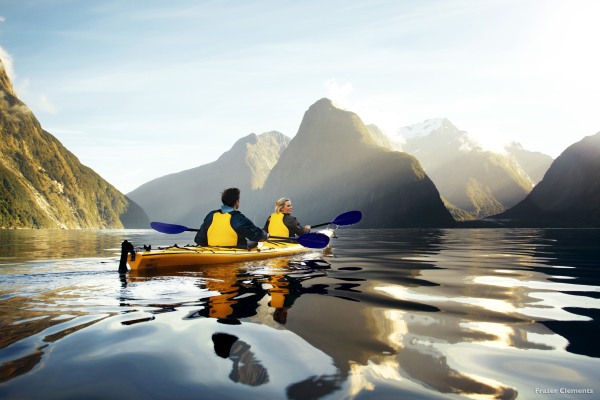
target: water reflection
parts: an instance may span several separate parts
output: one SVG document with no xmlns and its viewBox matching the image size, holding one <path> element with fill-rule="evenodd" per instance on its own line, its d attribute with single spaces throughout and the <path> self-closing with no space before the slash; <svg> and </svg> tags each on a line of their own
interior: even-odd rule
<svg viewBox="0 0 600 400">
<path fill-rule="evenodd" d="M 347 281 L 339 277 L 328 279 L 328 263 L 309 260 L 300 264 L 295 260 L 284 258 L 266 262 L 262 265 L 232 266 L 233 265 L 213 266 L 195 269 L 195 275 L 201 278 L 195 283 L 204 295 L 199 300 L 200 308 L 188 312 L 183 319 L 191 321 L 204 318 L 214 319 L 224 326 L 232 326 L 259 323 L 279 330 L 286 326 L 295 318 L 302 315 L 302 311 L 290 317 L 290 313 L 299 297 L 307 295 L 315 295 L 326 296 L 347 301 L 343 296 L 339 296 L 338 291 L 352 291 L 356 293 L 361 291 L 352 288 L 360 286 L 363 279 L 348 277 Z M 270 379 L 269 371 L 261 360 L 266 357 L 264 353 L 254 351 L 251 343 L 246 340 L 241 340 L 235 335 L 217 330 L 212 336 L 215 355 L 232 360 L 231 371 L 228 376 L 231 381 L 252 386 L 258 386 L 268 383 Z M 286 390 L 288 398 L 318 398 L 340 389 L 344 376 L 338 372 L 313 375 L 289 385 Z M 140 278 L 156 279 L 163 275 L 162 271 L 136 271 L 130 274 L 129 280 L 135 281 Z M 312 347 L 327 354 L 328 349 L 315 347 L 309 342 Z M 292 354 L 298 352 L 291 346 L 289 350 Z M 299 335 L 304 340 L 308 339 Z"/>
<path fill-rule="evenodd" d="M 600 249 L 600 230 L 594 229 L 579 230 L 563 229 L 539 230 L 541 239 L 548 243 L 548 247 L 542 251 L 536 252 L 536 257 L 540 258 L 549 255 L 555 259 L 545 262 L 546 266 L 536 266 L 536 270 L 548 274 L 550 282 L 558 282 L 562 287 L 555 289 L 570 297 L 568 301 L 561 301 L 564 311 L 572 315 L 577 315 L 582 317 L 558 320 L 543 321 L 542 324 L 567 340 L 566 351 L 593 357 L 600 358 L 600 343 L 592 338 L 600 337 L 600 274 L 598 270 L 598 264 Z M 585 233 L 586 241 L 581 241 L 582 233 Z"/>
<path fill-rule="evenodd" d="M 228 377 L 235 383 L 240 383 L 252 386 L 258 386 L 269 382 L 269 376 L 267 371 L 256 358 L 254 354 L 251 350 L 251 346 L 234 335 L 219 332 L 212 335 L 215 353 L 220 357 L 230 359 L 233 363 L 231 372 Z"/>
<path fill-rule="evenodd" d="M 306 281 L 326 276 L 322 265 L 318 269 L 310 268 L 299 269 L 287 267 L 290 260 L 286 258 L 269 262 L 269 268 L 254 267 L 246 268 L 233 265 L 214 265 L 206 268 L 196 267 L 195 274 L 198 278 L 196 285 L 202 295 L 196 303 L 203 307 L 188 313 L 185 319 L 203 318 L 214 318 L 225 324 L 233 324 L 240 320 L 250 318 L 259 314 L 258 309 L 263 305 L 261 300 L 266 299 L 266 308 L 271 309 L 272 319 L 283 325 L 287 322 L 288 311 L 302 294 L 318 294 L 329 295 L 328 285 L 319 284 L 311 285 L 305 285 Z M 172 275 L 177 270 L 163 271 L 151 271 L 132 271 L 127 274 L 120 274 L 122 287 L 126 289 L 130 283 L 139 282 L 139 278 L 148 279 L 159 279 Z M 127 296 L 121 298 L 122 304 L 128 306 Z M 340 290 L 349 290 L 343 288 L 344 283 L 340 283 L 335 286 Z M 184 304 L 175 304 L 175 308 Z"/>
<path fill-rule="evenodd" d="M 20 358 L 11 360 L 3 363 L 0 369 L 0 383 L 8 381 L 16 377 L 29 372 L 41 361 L 44 354 L 44 349 L 48 346 L 46 345 L 38 348 L 32 353 Z"/>
<path fill-rule="evenodd" d="M 0 263 L 7 264 L 35 260 L 45 260 L 69 258 L 96 257 L 112 257 L 114 253 L 116 240 L 126 232 L 117 230 L 64 230 L 54 229 L 32 230 L 0 230 Z"/>
<path fill-rule="evenodd" d="M 204 396 L 222 397 L 226 390 L 231 398 L 444 398 L 451 396 L 471 398 L 537 398 L 536 388 L 580 387 L 600 391 L 600 356 L 595 338 L 599 332 L 600 291 L 597 264 L 600 255 L 598 231 L 508 230 L 438 230 L 346 231 L 335 240 L 329 270 L 290 265 L 289 259 L 253 264 L 185 268 L 117 274 L 116 267 L 121 233 L 110 240 L 98 239 L 115 262 L 109 266 L 96 260 L 66 259 L 51 262 L 39 253 L 35 263 L 13 261 L 26 256 L 14 253 L 2 269 L 0 295 L 2 333 L 0 349 L 0 397 L 41 397 L 37 387 L 58 387 L 64 395 L 67 384 L 55 379 L 57 371 L 76 371 L 81 387 L 93 387 L 100 398 L 115 395 L 111 387 L 97 387 L 96 377 L 129 385 L 124 395 L 138 395 L 140 386 L 159 397 L 169 398 L 175 388 L 180 398 L 195 398 L 201 389 Z M 73 388 L 72 397 L 85 394 Z M 164 382 L 173 389 L 165 393 Z"/>
<path fill-rule="evenodd" d="M 461 351 L 474 346 L 511 352 L 515 349 L 554 351 L 565 349 L 574 352 L 570 342 L 578 343 L 581 354 L 597 356 L 595 344 L 589 345 L 592 336 L 579 329 L 577 324 L 587 324 L 588 332 L 597 333 L 598 325 L 597 300 L 587 297 L 577 297 L 583 293 L 598 292 L 598 286 L 589 286 L 590 280 L 566 283 L 564 277 L 550 276 L 537 272 L 542 268 L 571 265 L 574 276 L 586 271 L 573 271 L 582 267 L 580 262 L 561 257 L 561 251 L 554 251 L 553 246 L 563 247 L 565 238 L 552 241 L 536 230 L 515 236 L 515 232 L 504 230 L 498 232 L 480 231 L 452 231 L 446 236 L 437 237 L 445 244 L 436 252 L 431 251 L 415 256 L 401 254 L 399 258 L 426 263 L 427 268 L 416 267 L 414 276 L 430 285 L 413 285 L 385 280 L 363 291 L 367 293 L 377 291 L 393 298 L 437 307 L 442 313 L 425 314 L 412 312 L 404 307 L 391 308 L 383 313 L 378 331 L 384 331 L 395 356 L 379 356 L 380 362 L 374 367 L 354 365 L 354 371 L 364 374 L 366 369 L 387 370 L 389 376 L 389 366 L 398 371 L 394 379 L 401 381 L 404 375 L 444 393 L 460 394 L 468 397 L 515 398 L 520 392 L 511 384 L 481 374 L 481 366 L 467 363 Z M 398 268 L 398 263 L 378 257 L 376 268 Z M 558 336 L 546 327 L 561 325 L 570 330 L 570 334 Z M 598 260 L 598 248 L 590 248 L 591 256 L 577 256 L 580 261 Z M 552 369 L 570 372 L 569 376 L 577 376 L 574 371 L 558 367 Z M 598 271 L 590 272 L 590 276 L 597 279 Z M 372 268 L 368 265 L 365 269 L 369 275 Z M 588 315 L 584 319 L 575 314 Z M 412 267 L 407 263 L 402 269 Z M 401 274 L 412 275 L 405 270 Z M 534 379 L 541 383 L 539 375 Z"/>
</svg>

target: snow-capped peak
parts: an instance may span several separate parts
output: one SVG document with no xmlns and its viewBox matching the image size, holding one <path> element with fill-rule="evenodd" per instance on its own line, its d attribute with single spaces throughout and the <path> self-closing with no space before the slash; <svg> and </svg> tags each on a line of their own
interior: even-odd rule
<svg viewBox="0 0 600 400">
<path fill-rule="evenodd" d="M 424 137 L 428 135 L 432 132 L 437 130 L 441 128 L 446 124 L 451 123 L 445 118 L 437 118 L 433 119 L 429 119 L 423 122 L 403 127 L 398 130 L 396 135 L 398 138 L 402 138 L 406 140 L 417 138 Z"/>
</svg>

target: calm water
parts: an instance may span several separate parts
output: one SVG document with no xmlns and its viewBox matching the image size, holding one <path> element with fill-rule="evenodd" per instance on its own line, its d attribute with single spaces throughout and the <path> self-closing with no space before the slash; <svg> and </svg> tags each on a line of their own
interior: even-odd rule
<svg viewBox="0 0 600 400">
<path fill-rule="evenodd" d="M 477 230 L 407 230 L 373 231 L 340 229 L 329 252 L 249 264 L 183 268 L 147 273 L 116 273 L 121 240 L 126 239 L 138 246 L 192 243 L 193 233 L 171 236 L 145 231 L 0 231 L 0 398 L 5 399 L 312 399 L 443 399 L 447 398 L 592 399 L 600 397 L 600 230 L 487 229 Z M 302 258 L 324 258 L 331 264 L 329 269 L 311 269 L 291 263 Z"/>
</svg>

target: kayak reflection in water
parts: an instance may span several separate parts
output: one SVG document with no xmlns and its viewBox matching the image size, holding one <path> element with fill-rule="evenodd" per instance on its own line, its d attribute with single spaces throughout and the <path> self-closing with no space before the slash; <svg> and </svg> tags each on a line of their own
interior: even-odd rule
<svg viewBox="0 0 600 400">
<path fill-rule="evenodd" d="M 273 236 L 280 236 L 293 237 L 308 233 L 310 233 L 311 225 L 306 225 L 302 227 L 295 217 L 291 215 L 293 211 L 293 206 L 291 201 L 288 197 L 284 197 L 276 201 L 275 208 L 275 212 L 268 217 L 263 229 Z"/>
<path fill-rule="evenodd" d="M 269 292 L 271 299 L 268 306 L 275 309 L 273 315 L 273 319 L 280 324 L 286 324 L 287 322 L 288 311 L 296 300 L 303 292 L 303 288 L 300 280 L 296 278 L 293 278 L 283 275 L 270 276 L 269 284 L 273 287 L 269 288 Z"/>
<path fill-rule="evenodd" d="M 185 318 L 190 319 L 201 317 L 214 318 L 225 324 L 239 324 L 241 318 L 247 318 L 257 315 L 261 299 L 265 296 L 270 296 L 269 307 L 274 309 L 273 319 L 280 324 L 286 324 L 288 310 L 301 295 L 306 293 L 327 294 L 326 288 L 319 286 L 307 289 L 302 286 L 302 281 L 316 276 L 317 275 L 306 276 L 299 278 L 284 274 L 251 276 L 234 269 L 226 268 L 212 268 L 206 271 L 205 279 L 203 285 L 207 289 L 218 294 L 201 300 L 206 304 L 203 308 L 190 314 Z M 322 273 L 317 274 L 322 277 Z"/>
<path fill-rule="evenodd" d="M 233 361 L 232 370 L 229 377 L 233 382 L 240 383 L 252 386 L 258 386 L 267 383 L 269 380 L 268 371 L 256 358 L 253 352 L 249 349 L 252 347 L 245 342 L 240 340 L 236 336 L 225 333 L 214 333 L 212 337 L 215 352 L 219 357 L 228 358 Z"/>
</svg>

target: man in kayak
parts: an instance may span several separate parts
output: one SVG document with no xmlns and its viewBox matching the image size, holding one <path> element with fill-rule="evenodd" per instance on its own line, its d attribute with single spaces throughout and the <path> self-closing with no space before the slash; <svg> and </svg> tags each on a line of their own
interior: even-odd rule
<svg viewBox="0 0 600 400">
<path fill-rule="evenodd" d="M 221 193 L 222 205 L 220 209 L 211 211 L 205 218 L 194 240 L 200 246 L 221 246 L 248 247 L 248 240 L 255 242 L 264 241 L 269 237 L 269 234 L 256 226 L 238 210 L 240 203 L 240 190 L 237 188 L 228 188 Z"/>
<path fill-rule="evenodd" d="M 263 229 L 273 236 L 278 236 L 295 237 L 310 232 L 311 225 L 301 226 L 295 217 L 291 215 L 293 211 L 293 206 L 291 200 L 286 197 L 277 200 L 275 207 L 275 212 L 269 216 Z"/>
</svg>

